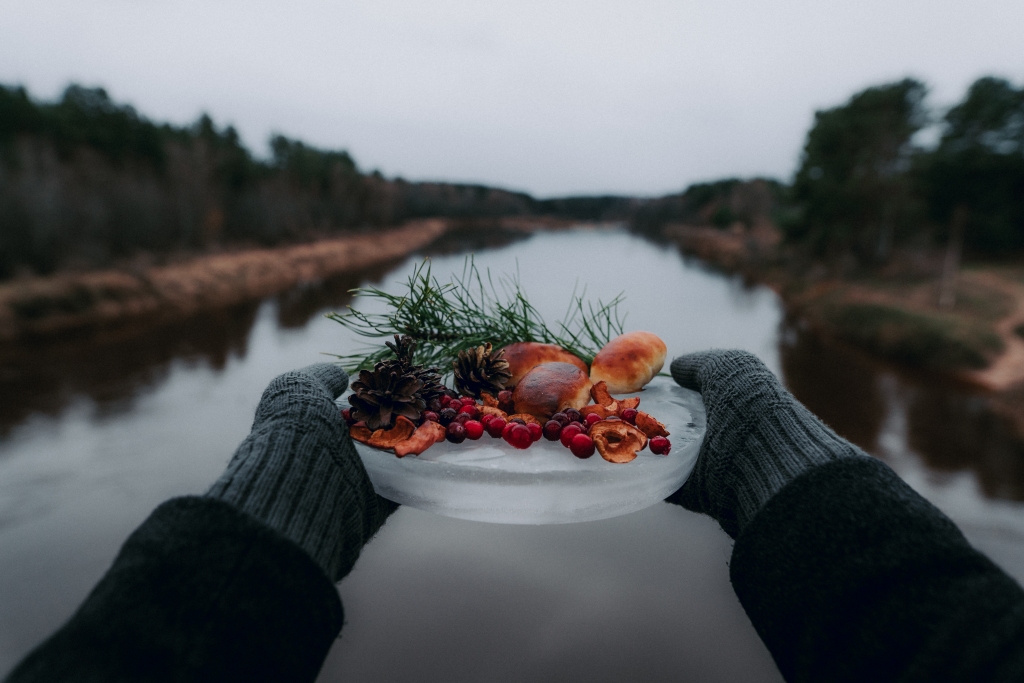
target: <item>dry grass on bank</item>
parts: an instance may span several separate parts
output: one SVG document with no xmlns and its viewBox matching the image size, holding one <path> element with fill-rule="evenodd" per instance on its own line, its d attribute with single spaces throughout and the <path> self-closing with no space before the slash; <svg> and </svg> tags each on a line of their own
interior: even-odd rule
<svg viewBox="0 0 1024 683">
<path fill-rule="evenodd" d="M 910 281 L 903 279 L 875 278 L 868 280 L 827 282 L 790 295 L 792 308 L 820 330 L 885 358 L 907 365 L 943 371 L 977 370 L 989 366 L 1003 351 L 1006 343 L 996 330 L 996 324 L 1013 309 L 1013 301 L 1002 291 L 965 274 L 958 285 L 958 304 L 949 308 L 938 307 L 938 285 L 933 279 Z"/>
<path fill-rule="evenodd" d="M 767 223 L 750 230 L 737 226 L 727 231 L 705 226 L 671 226 L 665 232 L 685 252 L 774 288 L 782 297 L 790 314 L 803 318 L 821 334 L 837 338 L 881 357 L 906 365 L 953 373 L 990 389 L 1003 390 L 1024 380 L 1024 340 L 1014 330 L 1024 324 L 1024 268 L 975 266 L 963 269 L 958 278 L 956 304 L 950 308 L 938 306 L 938 276 L 926 267 L 893 268 L 888 272 L 865 277 L 841 278 L 785 266 L 780 247 L 780 233 Z"/>
<path fill-rule="evenodd" d="M 446 221 L 434 219 L 411 222 L 400 228 L 275 249 L 256 249 L 197 257 L 181 263 L 134 270 L 111 270 L 15 280 L 0 284 L 0 341 L 56 335 L 69 330 L 117 324 L 143 316 L 185 316 L 204 309 L 218 308 L 267 296 L 305 282 L 316 281 L 342 272 L 366 268 L 405 256 L 432 243 L 449 229 Z"/>
</svg>

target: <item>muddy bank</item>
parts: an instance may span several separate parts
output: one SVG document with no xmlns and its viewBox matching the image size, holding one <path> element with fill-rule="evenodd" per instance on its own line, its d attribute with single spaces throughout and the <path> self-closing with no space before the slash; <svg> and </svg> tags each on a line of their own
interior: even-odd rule
<svg viewBox="0 0 1024 683">
<path fill-rule="evenodd" d="M 12 281 L 0 284 L 0 342 L 54 336 L 73 330 L 113 326 L 141 318 L 186 317 L 205 310 L 222 308 L 268 296 L 305 283 L 320 281 L 346 271 L 363 269 L 400 258 L 432 244 L 446 233 L 450 225 L 444 220 L 421 220 L 390 230 L 319 241 L 314 243 L 271 249 L 257 249 L 196 257 L 183 263 L 132 270 L 109 270 Z"/>
<path fill-rule="evenodd" d="M 926 263 L 899 263 L 886 271 L 855 278 L 836 278 L 817 271 L 813 265 L 800 269 L 786 263 L 777 229 L 767 223 L 748 229 L 738 226 L 727 230 L 703 226 L 675 225 L 667 227 L 664 234 L 683 251 L 713 265 L 773 288 L 782 297 L 788 315 L 823 337 L 845 343 L 903 367 L 938 373 L 984 396 L 992 409 L 1012 420 L 1019 435 L 1024 436 L 1024 267 L 1008 264 L 975 264 L 962 269 L 957 279 L 955 305 L 939 306 L 939 280 Z"/>
</svg>

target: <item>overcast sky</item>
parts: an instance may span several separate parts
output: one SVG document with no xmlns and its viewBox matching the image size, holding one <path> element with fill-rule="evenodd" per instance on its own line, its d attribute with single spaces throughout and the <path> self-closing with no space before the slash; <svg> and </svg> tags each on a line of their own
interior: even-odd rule
<svg viewBox="0 0 1024 683">
<path fill-rule="evenodd" d="M 1024 0 L 733 0 L 601 2 L 597 0 L 525 2 L 448 1 L 176 0 L 0 0 L 0 82 L 25 84 L 36 97 L 53 98 L 70 81 L 103 86 L 153 119 L 187 123 L 206 110 L 220 123 L 234 123 L 252 149 L 261 155 L 272 130 L 324 147 L 349 149 L 361 167 L 407 178 L 481 182 L 546 196 L 573 193 L 661 194 L 696 181 L 729 176 L 791 176 L 814 110 L 839 104 L 860 88 L 910 75 L 927 82 L 934 105 L 952 104 L 978 75 L 995 74 L 1024 82 Z"/>
</svg>

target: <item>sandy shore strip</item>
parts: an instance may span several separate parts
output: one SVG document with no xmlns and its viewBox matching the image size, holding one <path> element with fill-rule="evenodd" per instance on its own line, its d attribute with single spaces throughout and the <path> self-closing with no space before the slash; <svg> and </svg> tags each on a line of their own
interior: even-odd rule
<svg viewBox="0 0 1024 683">
<path fill-rule="evenodd" d="M 347 271 L 362 269 L 403 257 L 432 243 L 448 230 L 448 222 L 438 219 L 412 221 L 395 229 L 323 240 L 314 243 L 269 249 L 256 249 L 197 257 L 182 263 L 147 268 L 140 271 L 110 270 L 22 279 L 0 284 L 0 341 L 12 341 L 24 338 L 52 336 L 75 329 L 114 325 L 147 315 L 179 316 L 265 297 L 306 282 L 313 282 Z"/>
</svg>

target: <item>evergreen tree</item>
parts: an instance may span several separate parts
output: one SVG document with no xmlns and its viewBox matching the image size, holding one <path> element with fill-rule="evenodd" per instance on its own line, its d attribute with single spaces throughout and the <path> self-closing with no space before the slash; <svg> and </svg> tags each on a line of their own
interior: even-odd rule
<svg viewBox="0 0 1024 683">
<path fill-rule="evenodd" d="M 837 256 L 852 255 L 863 265 L 885 261 L 894 241 L 913 229 L 918 208 L 909 171 L 916 151 L 911 140 L 928 120 L 922 104 L 927 88 L 916 80 L 906 79 L 895 83 L 873 87 L 856 94 L 844 105 L 816 113 L 814 124 L 807 137 L 800 166 L 793 184 L 793 197 L 799 208 L 795 217 L 784 226 L 789 240 L 808 245 L 817 256 Z"/>
<path fill-rule="evenodd" d="M 1006 80 L 985 76 L 974 83 L 961 103 L 949 110 L 945 117 L 945 130 L 937 149 L 923 160 L 921 176 L 928 197 L 931 216 L 940 226 L 951 226 L 956 215 L 962 226 L 965 245 L 976 250 L 992 253 L 1024 247 L 1024 89 L 1017 90 Z"/>
</svg>

